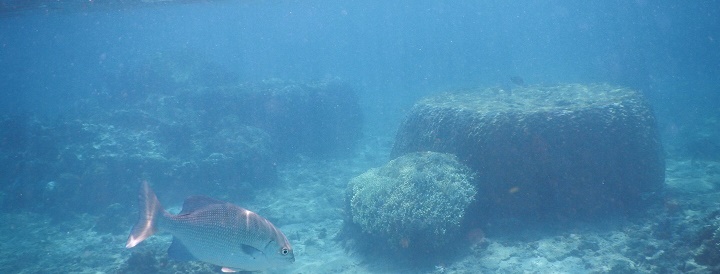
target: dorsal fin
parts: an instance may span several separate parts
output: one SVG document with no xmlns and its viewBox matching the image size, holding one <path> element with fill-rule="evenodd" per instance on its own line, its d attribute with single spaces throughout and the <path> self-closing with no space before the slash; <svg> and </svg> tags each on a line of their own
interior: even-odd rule
<svg viewBox="0 0 720 274">
<path fill-rule="evenodd" d="M 214 199 L 206 196 L 198 195 L 193 195 L 195 196 L 190 196 L 184 201 L 182 209 L 180 214 L 187 214 L 195 211 L 206 206 L 216 204 L 225 204 L 225 202 Z"/>
</svg>

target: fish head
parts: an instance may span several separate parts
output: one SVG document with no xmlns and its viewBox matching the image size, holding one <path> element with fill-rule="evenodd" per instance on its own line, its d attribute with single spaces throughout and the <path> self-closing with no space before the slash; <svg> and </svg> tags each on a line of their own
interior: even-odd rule
<svg viewBox="0 0 720 274">
<path fill-rule="evenodd" d="M 264 253 L 268 261 L 276 265 L 283 265 L 292 263 L 295 261 L 294 254 L 293 250 L 288 241 L 282 233 L 278 229 L 277 231 L 279 235 L 269 244 L 265 248 Z"/>
<path fill-rule="evenodd" d="M 230 258 L 226 261 L 217 263 L 218 265 L 250 271 L 256 271 L 274 267 L 287 265 L 295 261 L 293 250 L 286 236 L 268 220 L 251 211 L 233 205 L 225 204 L 226 210 L 229 214 L 231 235 L 236 236 L 228 239 L 240 246 L 227 247 L 230 250 L 234 250 L 235 257 Z"/>
</svg>

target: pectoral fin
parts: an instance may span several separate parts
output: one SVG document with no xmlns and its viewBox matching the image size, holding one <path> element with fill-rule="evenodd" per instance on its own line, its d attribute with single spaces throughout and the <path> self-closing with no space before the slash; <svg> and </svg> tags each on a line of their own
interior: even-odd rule
<svg viewBox="0 0 720 274">
<path fill-rule="evenodd" d="M 239 271 L 226 267 L 222 267 L 221 270 L 224 273 L 232 273 L 237 272 Z"/>
<path fill-rule="evenodd" d="M 249 245 L 242 245 L 242 251 L 247 255 L 253 258 L 253 259 L 257 259 L 258 257 L 262 255 L 262 251 L 261 251 L 258 249 Z"/>
</svg>

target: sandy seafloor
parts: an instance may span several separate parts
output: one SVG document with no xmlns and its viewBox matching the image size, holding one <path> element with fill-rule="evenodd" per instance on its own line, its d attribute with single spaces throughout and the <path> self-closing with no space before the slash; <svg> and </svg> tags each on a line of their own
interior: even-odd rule
<svg viewBox="0 0 720 274">
<path fill-rule="evenodd" d="M 342 227 L 345 186 L 349 180 L 370 168 L 382 165 L 386 162 L 392 143 L 392 137 L 366 138 L 352 159 L 318 160 L 303 157 L 279 167 L 280 184 L 258 192 L 253 201 L 233 201 L 270 219 L 284 231 L 294 248 L 296 262 L 288 267 L 272 269 L 268 273 L 666 273 L 686 272 L 703 273 L 709 271 L 693 262 L 694 246 L 688 240 L 699 227 L 707 224 L 706 217 L 718 208 L 720 201 L 720 162 L 709 162 L 667 159 L 665 201 L 641 216 L 611 219 L 596 223 L 548 224 L 513 230 L 488 231 L 470 247 L 464 247 L 450 260 L 433 262 L 431 266 L 418 267 L 381 256 L 358 252 L 349 241 L 337 239 Z M 97 216 L 79 215 L 72 221 L 54 223 L 49 217 L 27 213 L 19 214 L 2 213 L 0 220 L 0 273 L 106 273 L 147 272 L 172 273 L 219 273 L 219 268 L 200 263 L 182 263 L 167 261 L 166 250 L 172 238 L 166 234 L 156 235 L 132 250 L 124 249 L 127 234 L 99 234 L 93 229 Z M 126 263 L 133 252 L 150 255 L 153 260 L 136 262 L 131 270 Z M 183 201 L 161 201 L 168 207 L 178 207 Z M 127 212 L 135 218 L 134 212 Z"/>
</svg>

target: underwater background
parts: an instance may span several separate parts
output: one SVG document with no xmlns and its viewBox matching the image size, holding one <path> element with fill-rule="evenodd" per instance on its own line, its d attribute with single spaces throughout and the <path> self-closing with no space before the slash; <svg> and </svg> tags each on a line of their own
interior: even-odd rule
<svg viewBox="0 0 720 274">
<path fill-rule="evenodd" d="M 137 194 L 141 181 L 149 181 L 164 206 L 177 213 L 186 196 L 203 194 L 256 211 L 285 233 L 295 251 L 295 263 L 267 270 L 271 273 L 707 273 L 720 272 L 720 5 L 714 1 L 338 1 L 125 0 L 33 1 L 0 0 L 0 267 L 1 273 L 218 273 L 219 267 L 199 262 L 180 262 L 167 258 L 171 235 L 161 233 L 130 250 L 123 246 L 138 214 Z M 520 130 L 486 139 L 455 139 L 461 127 L 494 120 L 494 116 L 506 123 L 477 127 L 480 132 L 523 124 Z M 573 115 L 576 106 L 597 104 L 608 98 L 622 100 L 598 107 L 611 126 L 592 124 L 599 116 Z M 523 204 L 526 184 L 544 181 L 537 174 L 562 180 L 547 180 L 549 191 L 535 193 L 534 204 Z M 549 112 L 540 119 L 503 119 L 503 114 Z M 456 92 L 484 94 L 472 100 L 444 100 Z M 615 117 L 615 111 L 645 117 L 642 121 Z M 547 122 L 553 119 L 578 123 L 569 128 Z M 517 134 L 535 130 L 544 132 L 522 140 Z M 492 194 L 500 180 L 508 193 Z M 613 182 L 590 183 L 607 175 Z M 449 125 L 443 136 L 435 125 Z"/>
</svg>

